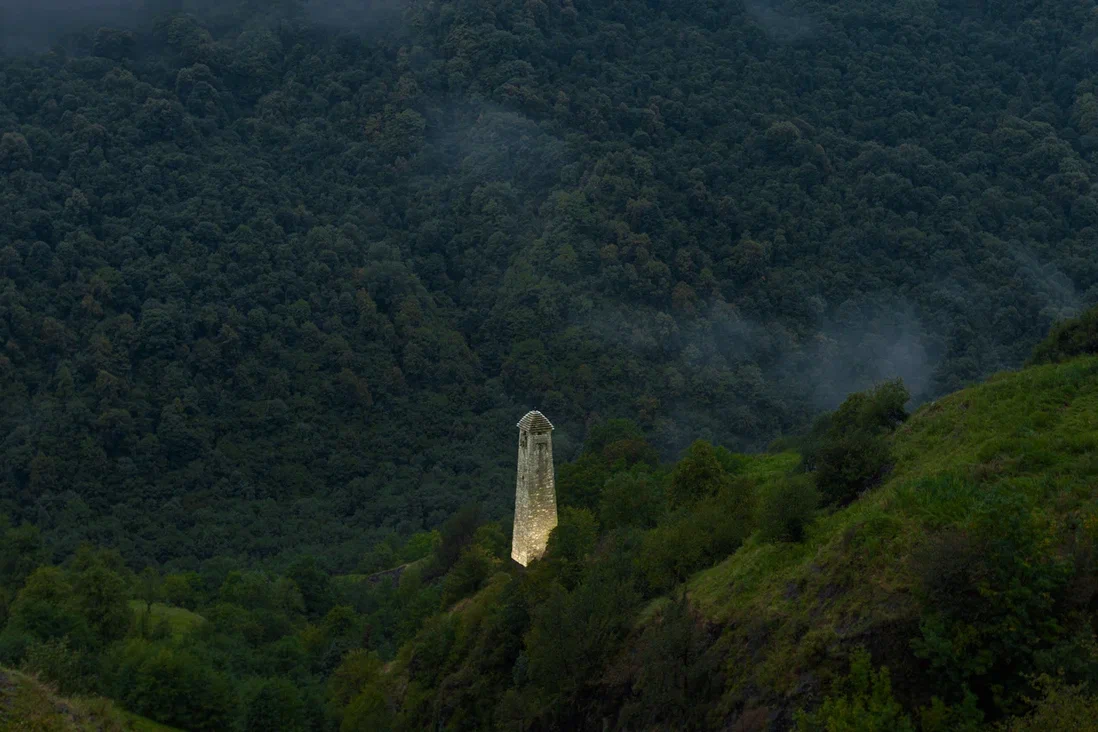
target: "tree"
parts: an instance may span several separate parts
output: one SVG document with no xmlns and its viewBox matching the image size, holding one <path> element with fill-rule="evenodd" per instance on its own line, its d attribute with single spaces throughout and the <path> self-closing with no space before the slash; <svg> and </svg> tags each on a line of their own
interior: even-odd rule
<svg viewBox="0 0 1098 732">
<path fill-rule="evenodd" d="M 1088 354 L 1098 354 L 1098 306 L 1085 311 L 1077 317 L 1056 324 L 1045 339 L 1035 346 L 1027 363 L 1031 365 L 1062 362 L 1071 358 Z"/>
<path fill-rule="evenodd" d="M 163 582 L 158 572 L 150 567 L 146 567 L 138 577 L 138 598 L 144 602 L 144 611 L 141 616 L 141 634 L 146 637 L 151 629 L 152 606 L 164 596 Z"/>
<path fill-rule="evenodd" d="M 491 574 L 496 564 L 484 548 L 477 545 L 472 545 L 464 550 L 461 556 L 446 575 L 443 580 L 442 598 L 441 602 L 444 609 L 449 608 L 453 603 L 474 593 L 478 590 Z"/>
<path fill-rule="evenodd" d="M 672 507 L 687 506 L 704 497 L 715 495 L 726 482 L 726 477 L 713 447 L 705 441 L 698 440 L 691 444 L 672 472 L 670 482 L 670 502 Z"/>
<path fill-rule="evenodd" d="M 392 729 L 391 723 L 392 715 L 388 706 L 388 700 L 381 690 L 373 686 L 368 686 L 350 702 L 344 714 L 340 727 L 340 732 L 387 732 Z"/>
<path fill-rule="evenodd" d="M 73 606 L 73 588 L 61 569 L 54 567 L 41 567 L 31 574 L 11 605 L 9 626 L 38 640 L 67 639 L 72 648 L 85 648 L 92 645 L 96 633 L 90 626 L 86 615 Z"/>
<path fill-rule="evenodd" d="M 559 513 L 558 524 L 550 533 L 546 547 L 546 557 L 559 581 L 568 589 L 574 588 L 583 575 L 585 564 L 589 554 L 593 551 L 598 534 L 598 525 L 592 513 L 586 509 L 563 507 Z"/>
<path fill-rule="evenodd" d="M 599 522 L 607 529 L 629 526 L 635 526 L 646 529 L 653 527 L 662 516 L 666 508 L 667 501 L 661 481 L 646 471 L 637 469 L 627 472 L 620 472 L 615 474 L 604 483 L 599 503 Z"/>
<path fill-rule="evenodd" d="M 202 579 L 194 572 L 189 573 L 172 573 L 164 576 L 160 587 L 163 597 L 169 604 L 193 610 L 197 607 L 198 601 L 197 588 Z"/>
<path fill-rule="evenodd" d="M 553 587 L 545 601 L 534 608 L 531 614 L 531 625 L 525 641 L 530 680 L 552 705 L 555 722 L 563 728 L 573 727 L 577 712 L 576 703 L 583 688 L 590 683 L 628 628 L 629 614 L 636 598 L 628 584 L 612 574 L 608 567 L 590 574 L 571 594 L 559 585 Z"/>
<path fill-rule="evenodd" d="M 247 732 L 265 732 L 269 730 L 285 730 L 289 732 L 303 732 L 309 728 L 304 702 L 298 689 L 289 679 L 263 679 L 252 692 L 245 711 L 244 728 Z"/>
<path fill-rule="evenodd" d="M 1061 729 L 1070 729 L 1082 732 L 1092 732 L 1098 728 L 1098 701 L 1093 694 L 1088 693 L 1085 684 L 1069 685 L 1061 678 L 1054 678 L 1046 674 L 1037 677 L 1035 685 L 1042 693 L 1041 699 L 1037 700 L 1032 710 L 1000 725 L 1003 732 L 1038 732 L 1042 730 Z"/>
<path fill-rule="evenodd" d="M 128 643 L 116 653 L 113 672 L 115 687 L 112 696 L 122 701 L 129 709 L 162 723 L 190 730 L 211 731 L 231 728 L 235 722 L 236 694 L 227 678 L 203 664 L 191 654 L 156 644 L 135 640 Z"/>
<path fill-rule="evenodd" d="M 9 527 L 0 517 L 0 582 L 0 586 L 14 590 L 18 589 L 36 568 L 43 563 L 44 555 L 41 533 L 36 526 L 26 523 L 17 528 Z"/>
<path fill-rule="evenodd" d="M 478 528 L 483 522 L 480 507 L 474 503 L 464 507 L 445 522 L 440 529 L 441 541 L 435 553 L 436 565 L 432 570 L 436 575 L 445 573 L 456 563 L 466 545 L 472 541 Z"/>
<path fill-rule="evenodd" d="M 653 593 L 663 592 L 682 582 L 699 567 L 705 554 L 707 538 L 698 532 L 697 527 L 688 520 L 681 518 L 656 527 L 645 534 L 636 562 L 640 572 Z"/>
<path fill-rule="evenodd" d="M 304 556 L 294 561 L 287 570 L 286 575 L 295 582 L 300 592 L 305 605 L 306 613 L 311 617 L 316 617 L 328 611 L 334 602 L 334 594 L 332 590 L 330 576 L 320 568 L 314 556 Z"/>
<path fill-rule="evenodd" d="M 851 394 L 834 413 L 823 416 L 816 421 L 803 446 L 804 467 L 815 472 L 815 482 L 825 502 L 844 506 L 865 491 L 881 482 L 891 468 L 893 459 L 886 436 L 907 418 L 906 405 L 911 396 L 900 379 L 885 382 L 867 391 Z"/>
<path fill-rule="evenodd" d="M 638 645 L 639 650 L 638 669 L 634 689 L 638 697 L 636 714 L 642 717 L 635 722 L 646 725 L 662 724 L 685 730 L 706 729 L 707 700 L 712 699 L 719 686 L 719 655 L 708 653 L 711 641 L 704 627 L 704 620 L 691 605 L 684 591 L 679 591 L 663 606 L 656 621 L 646 624 Z"/>
<path fill-rule="evenodd" d="M 33 160 L 33 155 L 29 143 L 23 135 L 15 132 L 4 132 L 0 138 L 0 169 L 7 171 L 19 170 L 30 166 Z"/>
<path fill-rule="evenodd" d="M 83 570 L 75 577 L 72 587 L 72 603 L 83 616 L 100 643 L 107 644 L 124 637 L 132 625 L 133 617 L 124 580 L 101 564 L 95 564 Z"/>
</svg>

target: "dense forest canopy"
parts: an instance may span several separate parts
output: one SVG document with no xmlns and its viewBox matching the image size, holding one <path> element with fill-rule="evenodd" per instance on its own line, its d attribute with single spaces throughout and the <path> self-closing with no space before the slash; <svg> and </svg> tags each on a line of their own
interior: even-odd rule
<svg viewBox="0 0 1098 732">
<path fill-rule="evenodd" d="M 576 457 L 590 424 L 629 415 L 667 458 L 698 437 L 744 451 L 806 426 L 814 414 L 879 379 L 901 375 L 919 402 L 1021 362 L 1054 321 L 1098 300 L 1098 199 L 1093 188 L 1098 131 L 1098 18 L 1091 3 L 985 2 L 585 2 L 188 2 L 141 3 L 135 16 L 102 15 L 93 1 L 53 38 L 22 15 L 8 29 L 0 71 L 0 233 L 1 513 L 37 524 L 54 556 L 68 556 L 82 540 L 117 548 L 132 565 L 168 562 L 187 568 L 218 554 L 284 562 L 312 550 L 334 569 L 353 570 L 380 538 L 437 526 L 463 504 L 478 501 L 492 517 L 507 514 L 513 489 L 514 421 L 532 407 L 552 417 L 558 456 Z"/>
</svg>

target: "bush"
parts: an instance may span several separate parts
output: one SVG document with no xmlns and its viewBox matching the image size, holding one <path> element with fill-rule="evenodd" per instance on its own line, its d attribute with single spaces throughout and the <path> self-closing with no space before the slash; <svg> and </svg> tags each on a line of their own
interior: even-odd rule
<svg viewBox="0 0 1098 732">
<path fill-rule="evenodd" d="M 113 697 L 122 701 L 128 709 L 159 722 L 196 732 L 225 730 L 235 728 L 237 703 L 235 691 L 226 677 L 208 667 L 188 653 L 161 645 L 134 640 L 119 648 L 111 664 L 115 678 Z"/>
<path fill-rule="evenodd" d="M 645 534 L 636 562 L 650 589 L 657 592 L 666 590 L 683 581 L 693 572 L 721 560 L 736 551 L 753 529 L 754 499 L 753 485 L 745 480 L 729 481 L 715 494 L 698 501 L 688 509 L 682 509 L 668 521 Z"/>
<path fill-rule="evenodd" d="M 303 732 L 308 729 L 305 706 L 301 693 L 293 683 L 286 679 L 266 679 L 258 684 L 251 694 L 246 707 L 244 728 L 246 732 L 266 732 L 270 730 L 278 730 L 286 732 Z"/>
<path fill-rule="evenodd" d="M 495 566 L 492 559 L 482 547 L 475 545 L 467 548 L 445 577 L 443 581 L 441 604 L 443 608 L 448 608 L 456 602 L 473 594 L 480 589 L 483 583 L 491 574 Z"/>
<path fill-rule="evenodd" d="M 915 732 L 915 727 L 898 702 L 893 698 L 888 667 L 882 667 L 877 672 L 873 670 L 869 654 L 863 648 L 852 654 L 849 675 L 836 683 L 831 694 L 814 713 L 806 713 L 802 710 L 796 716 L 798 732 L 829 732 L 835 730 L 888 730 L 892 732 Z"/>
<path fill-rule="evenodd" d="M 861 493 L 879 484 L 891 469 L 893 458 L 886 436 L 909 417 L 905 407 L 911 395 L 899 379 L 883 383 L 870 390 L 850 395 L 835 412 L 819 418 L 801 444 L 804 469 L 816 472 L 816 484 L 826 503 L 841 506 L 851 502 Z"/>
<path fill-rule="evenodd" d="M 22 665 L 23 670 L 55 685 L 60 693 L 68 695 L 73 693 L 90 691 L 94 676 L 87 657 L 83 652 L 70 648 L 66 640 L 62 638 L 48 640 L 44 642 L 31 642 L 26 648 L 26 656 Z"/>
<path fill-rule="evenodd" d="M 727 476 L 712 445 L 702 440 L 698 440 L 691 444 L 681 459 L 677 462 L 671 475 L 670 486 L 670 503 L 672 507 L 688 506 L 705 497 L 715 495 L 727 481 Z"/>
<path fill-rule="evenodd" d="M 820 495 L 811 477 L 807 475 L 787 477 L 781 485 L 764 499 L 760 507 L 758 522 L 761 540 L 768 542 L 799 542 L 803 540 L 806 528 L 812 520 L 820 501 Z"/>
<path fill-rule="evenodd" d="M 1079 356 L 1098 353 L 1098 307 L 1092 307 L 1075 318 L 1056 324 L 1045 339 L 1034 348 L 1031 356 L 1026 365 L 1034 365 L 1050 363 L 1060 363 Z"/>
<path fill-rule="evenodd" d="M 1068 685 L 1061 678 L 1054 679 L 1046 674 L 1035 679 L 1034 686 L 1043 693 L 1043 697 L 1027 715 L 1007 721 L 997 728 L 1003 732 L 1044 732 L 1048 730 L 1072 730 L 1076 732 L 1098 732 L 1098 698 L 1086 691 L 1085 685 Z"/>
<path fill-rule="evenodd" d="M 884 437 L 859 432 L 852 435 L 832 438 L 821 447 L 816 457 L 816 484 L 825 502 L 830 505 L 845 506 L 854 500 L 862 493 L 880 484 L 888 474 L 894 461 L 888 444 Z"/>
<path fill-rule="evenodd" d="M 663 513 L 666 505 L 666 499 L 663 488 L 659 480 L 643 470 L 634 470 L 616 474 L 608 480 L 603 488 L 599 505 L 599 518 L 602 525 L 608 530 L 628 526 L 636 526 L 647 529 L 655 525 Z"/>
<path fill-rule="evenodd" d="M 983 709 L 1009 715 L 1024 708 L 1024 697 L 1033 691 L 1017 671 L 1022 668 L 1036 673 L 1065 669 L 1077 680 L 1091 676 L 1096 662 L 1088 629 L 1064 620 L 1063 605 L 1075 564 L 1070 557 L 1061 556 L 1055 547 L 1068 541 L 1066 529 L 1039 513 L 1032 501 L 1016 494 L 989 496 L 985 507 L 970 529 L 949 531 L 939 535 L 913 556 L 916 574 L 921 576 L 926 608 L 920 624 L 921 635 L 911 641 L 915 655 L 925 660 L 943 688 L 973 690 Z"/>
</svg>

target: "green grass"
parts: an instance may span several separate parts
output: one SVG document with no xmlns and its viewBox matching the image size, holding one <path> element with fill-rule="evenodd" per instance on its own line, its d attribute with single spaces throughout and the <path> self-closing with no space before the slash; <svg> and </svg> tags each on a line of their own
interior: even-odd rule
<svg viewBox="0 0 1098 732">
<path fill-rule="evenodd" d="M 161 623 L 166 623 L 170 628 L 172 635 L 177 638 L 184 636 L 197 626 L 206 621 L 202 616 L 180 607 L 171 606 L 160 603 L 154 603 L 151 608 L 151 619 L 153 627 Z M 137 627 L 141 627 L 146 611 L 146 605 L 144 601 L 134 600 L 131 605 Z"/>
<path fill-rule="evenodd" d="M 896 478 L 912 478 L 939 475 L 945 470 L 959 471 L 979 479 L 1041 474 L 1048 475 L 1082 474 L 1093 476 L 1098 470 L 1094 457 L 1098 441 L 1098 430 L 1093 418 L 1098 412 L 1098 358 L 1083 358 L 1063 364 L 1035 367 L 1019 372 L 998 374 L 982 385 L 953 394 L 923 408 L 896 434 L 895 447 L 899 460 Z"/>
<path fill-rule="evenodd" d="M 334 575 L 332 579 L 334 583 L 342 585 L 351 585 L 359 583 L 370 578 L 400 569 L 406 571 L 413 567 L 422 566 L 426 563 L 426 558 L 423 558 L 404 563 L 393 567 L 368 574 L 360 573 L 353 573 L 338 575 Z"/>
<path fill-rule="evenodd" d="M 918 616 L 918 582 L 911 569 L 911 553 L 935 531 L 950 525 L 965 525 L 991 506 L 990 499 L 999 494 L 1020 495 L 1042 510 L 1062 514 L 1092 505 L 1098 488 L 1098 358 L 1087 358 L 998 375 L 983 383 L 922 407 L 892 438 L 897 463 L 887 482 L 844 509 L 820 516 L 802 544 L 766 545 L 751 537 L 733 557 L 692 577 L 687 587 L 691 598 L 711 620 L 727 628 L 729 689 L 748 684 L 789 692 L 801 682 L 804 671 L 839 667 L 850 646 L 903 640 Z M 756 463 L 761 492 L 774 483 L 770 478 L 797 465 L 794 455 L 784 453 Z"/>
<path fill-rule="evenodd" d="M 101 698 L 79 699 L 63 699 L 56 696 L 47 686 L 24 674 L 0 668 L 0 732 L 173 732 L 173 728 L 164 726 L 147 719 L 120 710 L 111 701 Z"/>
<path fill-rule="evenodd" d="M 356 584 L 366 579 L 371 575 L 364 574 L 352 573 L 353 574 L 336 575 L 332 576 L 332 581 L 337 584 Z"/>
</svg>

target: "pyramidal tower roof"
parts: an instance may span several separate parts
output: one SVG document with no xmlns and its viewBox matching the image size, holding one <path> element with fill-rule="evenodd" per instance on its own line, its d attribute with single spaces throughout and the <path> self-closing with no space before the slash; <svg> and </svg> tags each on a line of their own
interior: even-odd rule
<svg viewBox="0 0 1098 732">
<path fill-rule="evenodd" d="M 534 410 L 529 412 L 519 421 L 517 425 L 520 429 L 532 432 L 544 432 L 553 430 L 554 428 L 550 421 L 542 414 L 538 411 Z"/>
</svg>

